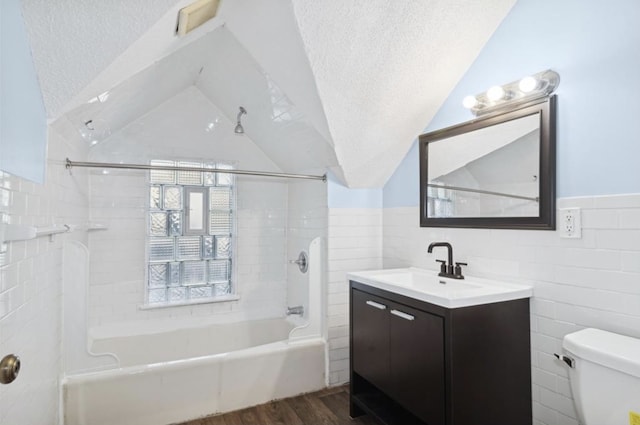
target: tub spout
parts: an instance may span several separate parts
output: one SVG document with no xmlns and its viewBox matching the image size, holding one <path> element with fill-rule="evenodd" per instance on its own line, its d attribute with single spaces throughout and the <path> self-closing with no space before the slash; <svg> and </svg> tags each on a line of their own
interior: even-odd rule
<svg viewBox="0 0 640 425">
<path fill-rule="evenodd" d="M 302 316 L 304 313 L 304 307 L 302 306 L 295 306 L 291 307 L 287 307 L 286 315 L 298 315 Z"/>
</svg>

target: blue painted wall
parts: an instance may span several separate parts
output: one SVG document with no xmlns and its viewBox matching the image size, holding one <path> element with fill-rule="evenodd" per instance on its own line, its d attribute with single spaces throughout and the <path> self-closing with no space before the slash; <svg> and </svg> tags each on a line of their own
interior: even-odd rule
<svg viewBox="0 0 640 425">
<path fill-rule="evenodd" d="M 20 0 L 0 0 L 0 169 L 21 177 L 41 183 L 44 179 L 47 139 L 47 126 L 45 109 L 31 54 L 30 47 L 22 14 Z"/>
<path fill-rule="evenodd" d="M 383 204 L 382 188 L 374 189 L 350 189 L 343 185 L 330 173 L 328 173 L 327 185 L 328 205 L 329 208 L 382 208 Z"/>
<path fill-rule="evenodd" d="M 466 95 L 479 93 L 496 84 L 503 84 L 549 68 L 559 72 L 561 81 L 558 91 L 557 166 L 557 195 L 563 197 L 631 193 L 640 193 L 640 0 L 519 0 L 499 27 L 476 60 L 445 102 L 425 131 L 431 131 L 469 120 L 473 117 L 460 103 Z M 417 142 L 384 187 L 384 207 L 419 206 L 418 156 Z"/>
</svg>

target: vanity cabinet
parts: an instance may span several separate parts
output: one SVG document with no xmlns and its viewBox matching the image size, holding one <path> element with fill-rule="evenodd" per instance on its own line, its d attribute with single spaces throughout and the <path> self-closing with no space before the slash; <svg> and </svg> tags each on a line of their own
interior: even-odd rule
<svg viewBox="0 0 640 425">
<path fill-rule="evenodd" d="M 529 299 L 521 299 L 467 307 L 449 309 L 352 281 L 350 285 L 350 307 L 351 417 L 367 413 L 386 424 L 469 425 L 531 425 L 531 378 L 529 328 Z"/>
<path fill-rule="evenodd" d="M 390 333 L 381 330 L 389 329 L 388 301 L 382 298 L 370 295 L 360 291 L 353 291 L 352 296 L 352 315 L 358 318 L 352 325 L 351 332 L 353 367 L 354 371 L 365 377 L 373 384 L 382 390 L 387 392 L 391 390 L 390 366 L 389 362 L 390 344 Z"/>
</svg>

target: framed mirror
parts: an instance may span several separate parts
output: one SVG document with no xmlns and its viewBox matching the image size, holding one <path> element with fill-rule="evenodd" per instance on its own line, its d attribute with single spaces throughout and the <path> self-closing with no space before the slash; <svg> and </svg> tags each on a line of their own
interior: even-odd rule
<svg viewBox="0 0 640 425">
<path fill-rule="evenodd" d="M 420 161 L 420 210 L 422 227 L 456 227 L 555 230 L 555 95 L 538 102 L 497 115 L 484 117 L 419 136 Z"/>
</svg>

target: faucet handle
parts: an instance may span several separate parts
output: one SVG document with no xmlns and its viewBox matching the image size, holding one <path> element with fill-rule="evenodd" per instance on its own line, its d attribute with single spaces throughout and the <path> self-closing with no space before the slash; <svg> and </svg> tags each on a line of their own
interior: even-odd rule
<svg viewBox="0 0 640 425">
<path fill-rule="evenodd" d="M 455 264 L 454 275 L 458 277 L 463 278 L 462 273 L 462 267 L 460 266 L 466 266 L 469 264 L 462 262 L 456 262 Z"/>
<path fill-rule="evenodd" d="M 446 261 L 447 260 L 440 260 L 436 259 L 435 261 L 441 263 L 440 266 L 440 272 L 444 274 L 447 272 Z"/>
</svg>

